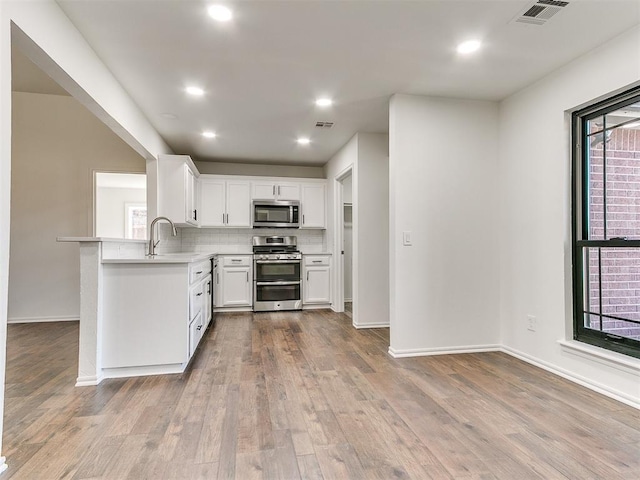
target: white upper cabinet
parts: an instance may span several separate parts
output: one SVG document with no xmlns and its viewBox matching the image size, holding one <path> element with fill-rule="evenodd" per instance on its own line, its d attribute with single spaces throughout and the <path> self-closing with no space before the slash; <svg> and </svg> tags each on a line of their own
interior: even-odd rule
<svg viewBox="0 0 640 480">
<path fill-rule="evenodd" d="M 300 184 L 298 183 L 277 182 L 267 181 L 253 181 L 252 200 L 300 200 Z"/>
<path fill-rule="evenodd" d="M 157 193 L 157 216 L 166 216 L 177 225 L 186 226 L 198 226 L 199 213 L 197 209 L 197 184 L 196 179 L 199 174 L 190 157 L 186 155 L 159 155 L 156 165 Z M 150 179 L 155 177 L 147 175 Z"/>
<path fill-rule="evenodd" d="M 250 182 L 242 180 L 226 180 L 220 177 L 202 175 L 199 182 L 200 198 L 200 227 L 251 227 L 251 196 Z"/>
<path fill-rule="evenodd" d="M 303 183 L 301 186 L 301 215 L 300 228 L 326 228 L 326 185 L 323 183 Z"/>
</svg>

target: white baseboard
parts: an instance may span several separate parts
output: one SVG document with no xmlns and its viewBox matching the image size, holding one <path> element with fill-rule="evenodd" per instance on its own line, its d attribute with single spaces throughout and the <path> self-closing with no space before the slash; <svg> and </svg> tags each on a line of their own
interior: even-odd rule
<svg viewBox="0 0 640 480">
<path fill-rule="evenodd" d="M 640 400 L 637 398 L 616 390 L 587 378 L 580 376 L 561 368 L 509 347 L 503 346 L 499 349 L 503 352 L 530 364 L 545 370 L 582 386 L 628 405 L 640 410 Z"/>
<path fill-rule="evenodd" d="M 1 457 L 0 458 L 0 473 L 1 473 L 7 470 L 8 466 L 6 462 L 6 458 L 3 456 Z"/>
<path fill-rule="evenodd" d="M 89 376 L 77 377 L 75 386 L 78 387 L 91 386 L 95 386 L 101 383 L 101 382 L 105 377 L 102 375 L 98 375 L 96 376 Z"/>
<path fill-rule="evenodd" d="M 333 310 L 335 312 L 332 305 L 328 304 L 316 304 L 318 305 L 312 304 L 308 304 L 310 305 L 303 305 L 302 309 L 305 310 L 329 309 Z"/>
<path fill-rule="evenodd" d="M 353 324 L 353 327 L 357 329 L 361 329 L 380 328 L 389 328 L 391 324 L 387 323 L 382 324 L 376 323 L 369 323 L 367 324 Z"/>
<path fill-rule="evenodd" d="M 18 317 L 8 318 L 6 323 L 10 324 L 33 323 L 63 322 L 76 321 L 80 320 L 79 316 L 77 317 L 61 316 L 45 316 L 41 317 Z"/>
<path fill-rule="evenodd" d="M 395 358 L 400 358 L 422 356 L 443 355 L 452 354 L 475 353 L 501 351 L 501 345 L 471 345 L 469 346 L 447 347 L 443 347 L 420 349 L 405 349 L 397 350 L 389 347 L 388 353 Z"/>
<path fill-rule="evenodd" d="M 145 376 L 153 375 L 176 374 L 183 373 L 188 364 L 189 363 L 183 364 L 169 364 L 131 367 L 103 368 L 103 372 L 104 378 L 119 378 Z"/>
<path fill-rule="evenodd" d="M 214 308 L 213 312 L 216 313 L 222 313 L 243 312 L 253 312 L 253 308 L 251 307 L 245 306 L 247 307 L 218 307 Z"/>
</svg>

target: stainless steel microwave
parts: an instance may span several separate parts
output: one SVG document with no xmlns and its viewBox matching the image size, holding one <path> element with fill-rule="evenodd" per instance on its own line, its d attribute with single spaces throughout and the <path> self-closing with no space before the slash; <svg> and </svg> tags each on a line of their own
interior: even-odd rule
<svg viewBox="0 0 640 480">
<path fill-rule="evenodd" d="M 298 201 L 255 200 L 254 199 L 252 212 L 253 228 L 299 228 L 299 210 L 300 206 Z"/>
</svg>

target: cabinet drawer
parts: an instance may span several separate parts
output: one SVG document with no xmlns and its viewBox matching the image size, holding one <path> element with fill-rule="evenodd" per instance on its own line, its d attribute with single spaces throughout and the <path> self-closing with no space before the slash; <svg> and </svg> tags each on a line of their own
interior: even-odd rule
<svg viewBox="0 0 640 480">
<path fill-rule="evenodd" d="M 211 262 L 207 260 L 207 261 L 202 262 L 192 265 L 190 265 L 189 270 L 189 284 L 191 285 L 197 282 L 201 279 L 206 277 L 211 271 Z"/>
<path fill-rule="evenodd" d="M 330 266 L 330 256 L 324 255 L 304 255 L 304 266 Z"/>
<path fill-rule="evenodd" d="M 205 328 L 203 322 L 203 318 L 200 313 L 191 323 L 189 326 L 189 357 L 193 356 L 194 353 L 204 333 Z"/>
<path fill-rule="evenodd" d="M 224 266 L 251 266 L 252 262 L 252 256 L 246 255 L 244 256 L 237 256 L 221 257 Z"/>
<path fill-rule="evenodd" d="M 192 321 L 197 315 L 201 313 L 204 305 L 206 282 L 204 282 L 195 286 L 190 289 L 189 306 L 189 320 Z"/>
</svg>

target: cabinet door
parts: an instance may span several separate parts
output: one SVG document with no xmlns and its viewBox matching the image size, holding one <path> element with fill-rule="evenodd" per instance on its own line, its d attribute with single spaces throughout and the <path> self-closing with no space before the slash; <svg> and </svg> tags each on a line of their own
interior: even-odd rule
<svg viewBox="0 0 640 480">
<path fill-rule="evenodd" d="M 326 212 L 326 196 L 324 184 L 302 184 L 302 196 L 301 205 L 302 215 L 300 228 L 326 228 L 326 222 L 325 218 Z"/>
<path fill-rule="evenodd" d="M 214 307 L 219 308 L 217 307 L 222 307 L 222 294 L 223 290 L 222 283 L 223 280 L 221 272 L 222 268 L 216 265 L 213 271 L 213 302 Z"/>
<path fill-rule="evenodd" d="M 326 304 L 330 303 L 330 268 L 325 266 L 320 267 L 306 267 L 304 276 L 303 295 L 303 304 Z"/>
<path fill-rule="evenodd" d="M 277 200 L 300 200 L 300 184 L 290 183 L 292 184 L 277 184 L 276 186 Z"/>
<path fill-rule="evenodd" d="M 252 199 L 267 200 L 272 200 L 276 199 L 277 194 L 276 187 L 275 183 L 271 182 L 253 182 L 252 193 Z"/>
<path fill-rule="evenodd" d="M 251 227 L 251 212 L 250 183 L 241 181 L 227 181 L 226 206 L 227 219 L 226 226 L 233 227 Z"/>
<path fill-rule="evenodd" d="M 186 165 L 184 166 L 185 172 L 185 215 L 186 223 L 196 226 L 198 225 L 197 198 L 197 187 L 195 173 Z"/>
<path fill-rule="evenodd" d="M 213 287 L 213 283 L 212 276 L 210 273 L 203 283 L 204 294 L 203 305 L 203 319 L 204 329 L 206 329 L 210 322 L 212 318 L 212 313 Z"/>
<path fill-rule="evenodd" d="M 250 267 L 223 267 L 223 280 L 222 307 L 243 306 L 249 306 L 252 304 L 251 299 L 251 287 L 252 281 L 250 273 Z"/>
<path fill-rule="evenodd" d="M 225 205 L 226 201 L 225 194 L 225 181 L 205 179 L 200 181 L 200 226 L 205 227 L 219 227 L 224 225 L 225 217 Z"/>
</svg>

